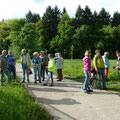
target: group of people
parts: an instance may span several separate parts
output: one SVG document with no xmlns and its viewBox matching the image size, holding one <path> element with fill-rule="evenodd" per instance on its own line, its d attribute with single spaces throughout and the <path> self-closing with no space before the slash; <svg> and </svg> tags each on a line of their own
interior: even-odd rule
<svg viewBox="0 0 120 120">
<path fill-rule="evenodd" d="M 45 83 L 43 84 L 44 86 L 48 85 L 49 80 L 51 77 L 51 84 L 50 82 L 49 86 L 53 86 L 53 73 L 57 68 L 57 75 L 58 81 L 61 81 L 63 78 L 62 72 L 64 61 L 63 56 L 62 58 L 61 53 L 56 53 L 54 59 L 51 53 L 47 56 L 44 51 L 41 51 L 40 54 L 38 52 L 34 52 L 33 55 L 32 62 L 34 74 L 34 84 L 36 84 L 38 80 L 40 84 L 41 82 L 41 77 L 43 82 L 45 79 L 45 71 L 46 73 L 47 79 Z M 0 85 L 4 86 L 3 85 L 3 78 L 5 73 L 7 77 L 7 83 L 10 83 L 11 81 L 11 71 L 13 74 L 14 80 L 16 80 L 16 68 L 15 66 L 16 62 L 16 58 L 12 55 L 12 51 L 8 51 L 8 56 L 5 49 L 4 51 L 3 49 L 2 54 L 0 57 Z M 21 58 L 21 62 L 23 73 L 23 78 L 22 83 L 26 82 L 25 81 L 25 74 L 27 79 L 28 84 L 30 82 L 29 78 L 31 62 L 30 56 L 26 51 L 24 48 L 22 51 Z"/>
<path fill-rule="evenodd" d="M 10 51 L 12 50 L 8 51 L 8 56 L 6 50 L 3 50 L 2 53 L 2 55 L 0 55 L 0 85 L 4 86 L 3 85 L 4 74 L 6 74 L 7 78 L 7 83 L 10 83 L 11 81 L 11 73 L 13 73 L 13 77 L 16 82 L 16 70 L 15 66 L 16 62 L 16 58 L 12 55 L 12 51 Z"/>
<path fill-rule="evenodd" d="M 45 80 L 45 73 L 46 75 L 46 80 L 43 85 L 46 86 L 48 85 L 50 78 L 51 80 L 49 86 L 53 86 L 53 74 L 56 69 L 57 71 L 57 77 L 58 81 L 61 81 L 63 78 L 62 70 L 63 68 L 64 60 L 61 54 L 62 53 L 55 53 L 55 57 L 54 58 L 52 54 L 46 55 L 44 51 L 41 51 L 40 54 L 38 52 L 34 52 L 33 55 L 32 61 L 34 74 L 34 84 L 38 83 L 37 82 L 37 80 L 40 84 L 41 82 Z M 91 61 L 91 52 L 91 51 L 89 50 L 85 51 L 85 57 L 83 58 L 84 70 L 85 75 L 85 79 L 83 87 L 84 92 L 89 94 L 89 93 L 93 91 L 93 90 L 90 89 L 89 84 L 89 80 L 91 73 L 94 67 L 94 71 L 96 72 L 98 85 L 98 89 L 107 89 L 106 86 L 106 81 L 108 81 L 108 78 L 107 78 L 110 65 L 108 58 L 109 54 L 108 52 L 105 52 L 103 56 L 101 56 L 100 51 L 101 50 L 96 50 L 95 53 L 95 55 L 93 59 L 93 66 L 92 68 Z M 0 85 L 3 85 L 3 81 L 4 75 L 5 73 L 7 77 L 7 83 L 10 83 L 11 81 L 11 73 L 13 73 L 13 77 L 15 82 L 16 80 L 16 66 L 15 68 L 16 63 L 16 59 L 13 55 L 11 50 L 8 51 L 8 56 L 6 50 L 2 50 L 2 55 L 0 55 Z M 29 78 L 31 62 L 30 56 L 26 51 L 24 48 L 22 51 L 21 58 L 21 62 L 23 73 L 23 79 L 22 81 L 24 84 L 25 80 L 25 75 L 26 73 L 28 83 L 30 82 Z M 120 73 L 120 51 L 116 51 L 117 59 L 117 66 L 113 67 L 115 69 Z M 101 87 L 100 77 L 102 76 L 102 79 L 103 87 Z M 41 80 L 42 77 L 42 81 Z"/>
<path fill-rule="evenodd" d="M 89 79 L 91 74 L 91 70 L 93 70 L 93 68 L 97 75 L 98 89 L 102 90 L 101 89 L 107 90 L 105 89 L 107 89 L 106 86 L 106 81 L 108 81 L 108 78 L 107 78 L 110 65 L 108 58 L 109 54 L 108 52 L 105 52 L 103 56 L 101 56 L 100 51 L 101 50 L 96 50 L 95 53 L 95 55 L 93 59 L 93 66 L 92 68 L 91 62 L 91 58 L 90 60 L 91 55 L 91 51 L 90 50 L 86 50 L 88 51 L 85 51 L 85 57 L 83 58 L 84 70 L 85 75 L 85 79 L 83 87 L 84 92 L 89 94 L 91 94 L 89 93 L 94 91 L 90 89 L 89 84 Z M 117 61 L 117 66 L 113 67 L 114 69 L 118 70 L 119 74 L 120 72 L 120 51 L 116 51 Z M 102 89 L 100 79 L 101 75 L 102 77 L 103 88 Z"/>
</svg>

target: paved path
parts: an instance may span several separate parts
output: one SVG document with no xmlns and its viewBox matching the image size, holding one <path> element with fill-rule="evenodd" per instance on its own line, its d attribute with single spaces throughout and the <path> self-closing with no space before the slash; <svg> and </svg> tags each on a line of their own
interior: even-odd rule
<svg viewBox="0 0 120 120">
<path fill-rule="evenodd" d="M 81 83 L 76 82 L 66 79 L 65 79 L 61 82 L 57 82 L 55 78 L 54 86 L 53 87 L 43 86 L 39 83 L 35 85 L 33 83 L 33 75 L 30 75 L 30 82 L 32 83 L 24 83 L 25 86 L 38 103 L 43 103 L 44 107 L 48 110 L 51 115 L 54 116 L 54 120 L 120 120 L 120 97 L 118 93 L 108 91 L 100 90 L 93 90 L 95 91 L 91 94 L 84 94 L 83 92 Z M 22 72 L 21 65 L 19 64 L 17 64 L 17 76 L 21 78 L 19 79 L 22 79 Z"/>
</svg>

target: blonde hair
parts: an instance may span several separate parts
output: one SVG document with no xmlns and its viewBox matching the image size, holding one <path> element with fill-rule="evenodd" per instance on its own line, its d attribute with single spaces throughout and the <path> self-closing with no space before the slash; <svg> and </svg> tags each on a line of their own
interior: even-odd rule
<svg viewBox="0 0 120 120">
<path fill-rule="evenodd" d="M 96 53 L 100 52 L 99 48 L 98 50 L 95 50 L 95 54 Z"/>
<path fill-rule="evenodd" d="M 85 56 L 90 56 L 88 55 L 92 52 L 90 50 L 86 50 L 85 52 Z"/>
<path fill-rule="evenodd" d="M 33 55 L 34 56 L 38 55 L 39 57 L 39 53 L 38 52 L 34 52 Z"/>
</svg>

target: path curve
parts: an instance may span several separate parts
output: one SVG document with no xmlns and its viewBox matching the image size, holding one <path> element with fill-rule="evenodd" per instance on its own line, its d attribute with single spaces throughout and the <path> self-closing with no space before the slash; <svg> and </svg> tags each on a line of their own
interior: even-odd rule
<svg viewBox="0 0 120 120">
<path fill-rule="evenodd" d="M 95 91 L 91 94 L 84 94 L 83 92 L 81 83 L 66 79 L 65 79 L 61 82 L 57 82 L 55 78 L 54 79 L 54 85 L 53 87 L 43 86 L 39 83 L 35 84 L 33 84 L 33 79 L 34 81 L 33 75 L 30 75 L 30 83 L 24 83 L 24 85 L 32 96 L 33 96 L 38 103 L 43 103 L 43 105 L 49 112 L 53 117 L 54 115 L 54 120 L 120 120 L 120 97 L 118 93 L 114 92 L 107 91 L 101 90 L 93 90 Z M 22 69 L 20 64 L 17 64 L 16 67 L 17 75 L 22 81 Z"/>
</svg>

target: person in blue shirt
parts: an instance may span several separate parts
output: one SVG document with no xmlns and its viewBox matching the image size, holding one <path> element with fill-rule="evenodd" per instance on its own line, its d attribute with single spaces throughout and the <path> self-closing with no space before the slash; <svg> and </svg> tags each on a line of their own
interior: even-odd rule
<svg viewBox="0 0 120 120">
<path fill-rule="evenodd" d="M 15 65 L 16 63 L 16 59 L 13 55 L 11 50 L 9 50 L 8 53 L 7 57 L 8 63 L 8 69 L 11 76 L 11 72 L 13 75 L 15 81 L 16 79 L 16 69 Z"/>
<path fill-rule="evenodd" d="M 38 52 L 34 52 L 33 54 L 32 65 L 33 63 L 34 75 L 34 82 L 36 85 L 37 81 L 37 72 L 38 74 L 39 83 L 41 83 L 41 67 L 42 61 L 40 57 L 39 56 Z"/>
</svg>

